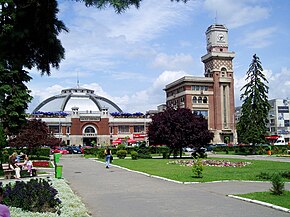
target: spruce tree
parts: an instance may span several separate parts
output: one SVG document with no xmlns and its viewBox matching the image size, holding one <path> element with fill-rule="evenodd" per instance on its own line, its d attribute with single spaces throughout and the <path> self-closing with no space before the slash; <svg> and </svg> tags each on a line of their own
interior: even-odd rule
<svg viewBox="0 0 290 217">
<path fill-rule="evenodd" d="M 267 132 L 267 127 L 266 125 L 268 121 L 267 117 L 271 106 L 268 101 L 268 89 L 269 89 L 267 85 L 268 81 L 263 73 L 263 69 L 259 58 L 255 54 L 249 68 L 247 72 L 246 84 L 242 87 L 241 91 L 245 91 L 241 95 L 241 99 L 243 103 L 241 109 L 241 116 L 239 121 L 237 124 L 237 128 L 238 138 L 239 142 L 245 143 L 247 144 L 252 143 L 253 145 L 265 142 L 265 136 Z"/>
</svg>

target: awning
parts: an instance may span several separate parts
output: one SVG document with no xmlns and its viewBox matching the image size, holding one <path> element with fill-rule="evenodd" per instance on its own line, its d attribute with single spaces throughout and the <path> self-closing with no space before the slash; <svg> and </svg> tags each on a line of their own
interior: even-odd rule
<svg viewBox="0 0 290 217">
<path fill-rule="evenodd" d="M 275 140 L 279 138 L 279 136 L 277 135 L 273 135 L 269 136 L 265 136 L 265 138 L 271 140 Z"/>
<path fill-rule="evenodd" d="M 130 143 L 136 143 L 138 141 L 133 139 L 128 139 L 127 142 Z"/>
<path fill-rule="evenodd" d="M 112 140 L 112 144 L 121 144 L 122 142 L 123 141 L 119 138 L 117 139 L 113 141 Z"/>
</svg>

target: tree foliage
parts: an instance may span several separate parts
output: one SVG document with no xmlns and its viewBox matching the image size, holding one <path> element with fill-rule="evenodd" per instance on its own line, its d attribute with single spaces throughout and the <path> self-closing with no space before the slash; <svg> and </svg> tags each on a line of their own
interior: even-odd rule
<svg viewBox="0 0 290 217">
<path fill-rule="evenodd" d="M 263 73 L 263 69 L 259 58 L 255 54 L 248 70 L 246 79 L 247 83 L 242 87 L 241 91 L 245 91 L 241 95 L 241 99 L 243 102 L 241 109 L 241 116 L 239 121 L 237 124 L 237 130 L 239 141 L 246 144 L 251 143 L 256 144 L 265 142 L 265 137 L 267 130 L 266 123 L 267 125 L 268 120 L 267 118 L 270 107 L 271 107 L 268 101 L 268 87 L 266 84 L 268 82 Z"/>
<path fill-rule="evenodd" d="M 13 139 L 9 140 L 9 144 L 10 146 L 19 148 L 22 147 L 26 147 L 31 150 L 31 149 L 40 147 L 44 145 L 52 147 L 60 144 L 60 139 L 54 137 L 54 135 L 50 132 L 46 123 L 40 120 L 34 119 L 27 121 L 27 124 L 22 127 L 18 135 Z"/>
<path fill-rule="evenodd" d="M 100 9 L 102 9 L 108 7 L 113 7 L 116 13 L 121 13 L 133 6 L 134 7 L 139 8 L 142 0 L 75 0 L 79 2 L 83 2 L 87 5 L 85 6 L 94 6 Z M 183 2 L 185 3 L 189 1 L 190 0 L 169 0 L 172 2 L 176 1 L 177 2 Z"/>
<path fill-rule="evenodd" d="M 58 12 L 56 0 L 45 1 L 47 0 L 26 0 L 16 1 L 8 0 L 0 2 L 0 119 L 7 135 L 17 134 L 22 125 L 26 123 L 25 115 L 25 111 L 28 107 L 28 104 L 32 98 L 26 84 L 31 78 L 25 69 L 31 69 L 34 67 L 41 71 L 41 74 L 50 74 L 52 67 L 58 68 L 60 62 L 64 57 L 64 50 L 59 39 L 57 37 L 62 30 L 67 30 L 64 25 L 56 16 Z"/>
<path fill-rule="evenodd" d="M 169 146 L 173 150 L 179 150 L 185 147 L 194 147 L 198 148 L 210 142 L 213 138 L 213 133 L 208 130 L 208 125 L 207 121 L 204 117 L 199 115 L 193 114 L 191 110 L 183 108 L 175 109 L 171 108 L 167 108 L 165 111 L 154 115 L 148 129 L 148 135 L 150 144 L 163 144 Z"/>
</svg>

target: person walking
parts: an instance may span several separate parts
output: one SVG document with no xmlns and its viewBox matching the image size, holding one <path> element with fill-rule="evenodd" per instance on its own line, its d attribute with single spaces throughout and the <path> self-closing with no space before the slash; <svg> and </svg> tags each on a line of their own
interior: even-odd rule
<svg viewBox="0 0 290 217">
<path fill-rule="evenodd" d="M 5 204 L 0 204 L 0 217 L 10 217 L 10 211 L 8 207 L 9 206 L 3 205 Z M 0 187 L 0 203 L 2 202 L 4 195 L 4 191 L 2 187 Z"/>
<path fill-rule="evenodd" d="M 108 146 L 105 150 L 105 154 L 106 168 L 109 168 L 111 159 L 111 155 L 112 155 L 111 151 L 109 147 Z"/>
</svg>

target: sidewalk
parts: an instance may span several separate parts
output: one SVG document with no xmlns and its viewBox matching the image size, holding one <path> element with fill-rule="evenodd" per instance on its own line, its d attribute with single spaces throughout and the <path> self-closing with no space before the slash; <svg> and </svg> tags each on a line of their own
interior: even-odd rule
<svg viewBox="0 0 290 217">
<path fill-rule="evenodd" d="M 63 167 L 63 177 L 69 182 L 71 187 L 82 199 L 91 213 L 93 217 L 145 217 L 149 216 L 160 217 L 192 216 L 199 217 L 206 217 L 210 216 L 217 217 L 262 217 L 285 217 L 290 215 L 288 213 L 227 197 L 227 194 L 247 193 L 257 191 L 267 191 L 270 187 L 270 183 L 262 183 L 252 182 L 248 183 L 242 182 L 236 182 L 206 183 L 187 185 L 174 183 L 132 172 L 112 166 L 110 169 L 105 169 L 104 164 L 90 159 L 85 159 L 80 157 L 74 158 L 67 158 L 64 156 L 59 160 Z M 290 189 L 288 185 L 286 189 Z"/>
</svg>

